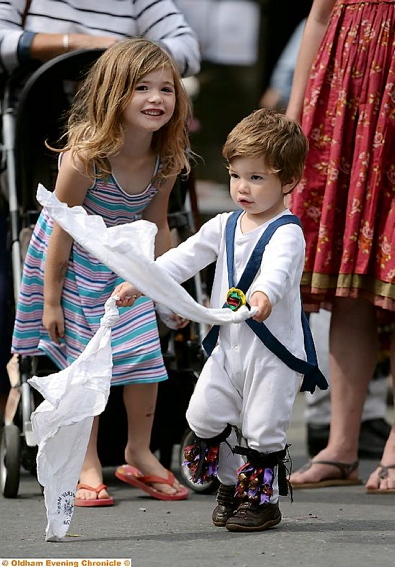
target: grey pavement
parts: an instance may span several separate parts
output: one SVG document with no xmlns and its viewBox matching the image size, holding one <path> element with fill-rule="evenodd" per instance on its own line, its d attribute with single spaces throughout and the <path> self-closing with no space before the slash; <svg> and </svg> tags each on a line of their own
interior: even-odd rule
<svg viewBox="0 0 395 567">
<path fill-rule="evenodd" d="M 210 519 L 215 500 L 214 494 L 204 495 L 193 492 L 188 500 L 169 503 L 152 499 L 139 490 L 122 483 L 113 476 L 114 468 L 105 468 L 105 479 L 117 503 L 112 508 L 76 508 L 68 536 L 64 541 L 55 543 L 44 542 L 44 533 L 46 522 L 44 503 L 38 484 L 32 476 L 23 473 L 17 499 L 6 499 L 0 496 L 0 558 L 63 558 L 64 562 L 70 558 L 132 558 L 132 567 L 180 567 L 221 566 L 256 567 L 264 565 L 287 567 L 314 565 L 325 567 L 339 567 L 356 565 L 360 567 L 393 564 L 395 549 L 395 495 L 365 495 L 363 486 L 294 491 L 294 503 L 288 498 L 281 498 L 282 523 L 274 529 L 256 533 L 230 533 L 226 529 L 213 527 Z M 306 461 L 303 414 L 304 400 L 301 394 L 296 401 L 293 420 L 289 434 L 294 469 Z M 376 463 L 372 461 L 360 461 L 360 474 L 365 480 Z"/>
</svg>

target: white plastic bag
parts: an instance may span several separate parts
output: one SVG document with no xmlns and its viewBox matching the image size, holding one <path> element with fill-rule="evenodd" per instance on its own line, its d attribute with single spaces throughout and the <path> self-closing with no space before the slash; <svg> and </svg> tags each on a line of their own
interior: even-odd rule
<svg viewBox="0 0 395 567">
<path fill-rule="evenodd" d="M 28 382 L 41 393 L 45 399 L 32 414 L 33 431 L 38 445 L 37 466 L 38 480 L 43 487 L 48 521 L 46 532 L 46 541 L 57 541 L 66 535 L 72 518 L 76 486 L 78 481 L 91 431 L 94 416 L 98 415 L 104 411 L 108 399 L 112 374 L 111 327 L 117 322 L 119 315 L 115 303 L 115 297 L 111 297 L 105 304 L 105 312 L 98 330 L 81 355 L 67 368 L 57 373 L 44 377 L 33 376 Z"/>
<path fill-rule="evenodd" d="M 82 246 L 116 274 L 132 284 L 156 303 L 160 304 L 184 318 L 211 325 L 242 321 L 254 315 L 256 308 L 249 309 L 244 306 L 236 311 L 229 309 L 213 309 L 204 307 L 195 301 L 186 290 L 171 277 L 169 273 L 154 261 L 154 244 L 157 228 L 155 224 L 145 220 L 141 220 L 108 228 L 100 216 L 90 215 L 80 206 L 71 208 L 57 199 L 55 195 L 39 184 L 36 199 L 45 207 L 52 218 Z"/>
</svg>

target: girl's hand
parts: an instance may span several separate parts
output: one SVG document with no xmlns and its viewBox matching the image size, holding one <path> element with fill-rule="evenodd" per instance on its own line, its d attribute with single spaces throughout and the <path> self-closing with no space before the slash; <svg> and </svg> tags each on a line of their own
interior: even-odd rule
<svg viewBox="0 0 395 567">
<path fill-rule="evenodd" d="M 119 307 L 128 307 L 132 306 L 137 299 L 142 296 L 141 292 L 131 284 L 127 282 L 123 282 L 123 283 L 117 286 L 114 291 L 112 295 L 114 296 L 118 296 L 118 299 L 115 304 Z"/>
<path fill-rule="evenodd" d="M 62 307 L 60 305 L 54 306 L 49 305 L 44 303 L 43 314 L 43 318 L 42 322 L 50 337 L 52 341 L 59 345 L 60 345 L 60 339 L 64 337 L 64 316 Z"/>
<path fill-rule="evenodd" d="M 272 307 L 269 299 L 265 293 L 258 291 L 253 293 L 249 301 L 250 305 L 257 308 L 257 312 L 252 318 L 258 322 L 262 322 L 270 316 L 272 309 Z"/>
</svg>

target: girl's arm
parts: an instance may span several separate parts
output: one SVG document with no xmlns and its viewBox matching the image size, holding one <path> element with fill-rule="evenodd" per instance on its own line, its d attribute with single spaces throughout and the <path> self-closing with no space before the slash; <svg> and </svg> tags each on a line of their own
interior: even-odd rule
<svg viewBox="0 0 395 567">
<path fill-rule="evenodd" d="M 155 223 L 158 229 L 155 241 L 155 257 L 158 257 L 171 248 L 171 242 L 170 231 L 167 218 L 168 206 L 170 194 L 176 180 L 176 175 L 166 181 L 160 188 L 157 193 L 143 212 L 142 219 Z M 117 295 L 119 299 L 115 304 L 122 307 L 132 306 L 137 298 L 141 296 L 141 292 L 131 284 L 124 282 L 115 288 L 113 295 Z"/>
<path fill-rule="evenodd" d="M 336 0 L 314 0 L 312 7 L 307 20 L 302 39 L 296 64 L 291 93 L 286 114 L 300 123 L 301 118 L 306 87 L 313 63 L 327 28 L 331 13 Z"/>
<path fill-rule="evenodd" d="M 44 287 L 43 324 L 53 341 L 59 344 L 64 334 L 64 318 L 61 306 L 61 297 L 71 249 L 73 240 L 70 235 L 54 222 L 53 230 L 50 237 L 46 257 L 44 271 Z M 62 158 L 55 190 L 56 195 L 60 201 L 72 206 L 82 205 L 87 191 L 93 181 L 76 170 L 71 161 L 70 153 L 65 153 Z"/>
<path fill-rule="evenodd" d="M 170 231 L 167 218 L 169 198 L 176 180 L 176 176 L 170 178 L 161 186 L 157 193 L 146 208 L 143 214 L 143 219 L 150 221 L 156 224 L 158 228 L 158 232 L 156 236 L 155 245 L 155 257 L 162 255 L 165 252 L 171 248 L 171 242 Z"/>
</svg>

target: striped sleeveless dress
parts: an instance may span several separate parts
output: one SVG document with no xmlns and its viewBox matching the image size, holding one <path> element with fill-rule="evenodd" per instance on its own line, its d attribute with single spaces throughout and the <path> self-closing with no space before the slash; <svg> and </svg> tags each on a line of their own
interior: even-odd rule
<svg viewBox="0 0 395 567">
<path fill-rule="evenodd" d="M 62 294 L 62 304 L 65 320 L 65 336 L 60 346 L 53 343 L 42 324 L 43 304 L 43 287 L 44 265 L 49 238 L 52 231 L 52 220 L 44 207 L 36 224 L 25 259 L 12 341 L 12 352 L 22 355 L 40 355 L 45 354 L 51 358 L 60 369 L 65 368 L 78 357 L 98 329 L 104 312 L 104 305 L 122 279 L 88 253 L 77 242 L 73 243 Z M 146 297 L 142 297 L 130 308 L 119 308 L 120 316 L 118 323 L 112 328 L 113 372 L 112 385 L 166 381 L 167 375 L 162 356 L 155 313 L 152 301 Z M 158 191 L 151 183 L 140 195 L 129 195 L 123 191 L 114 177 L 104 179 L 98 179 L 88 191 L 83 206 L 88 213 L 101 216 L 108 227 L 135 221 L 140 217 L 142 212 Z M 156 172 L 159 166 L 159 160 L 156 165 Z"/>
</svg>

